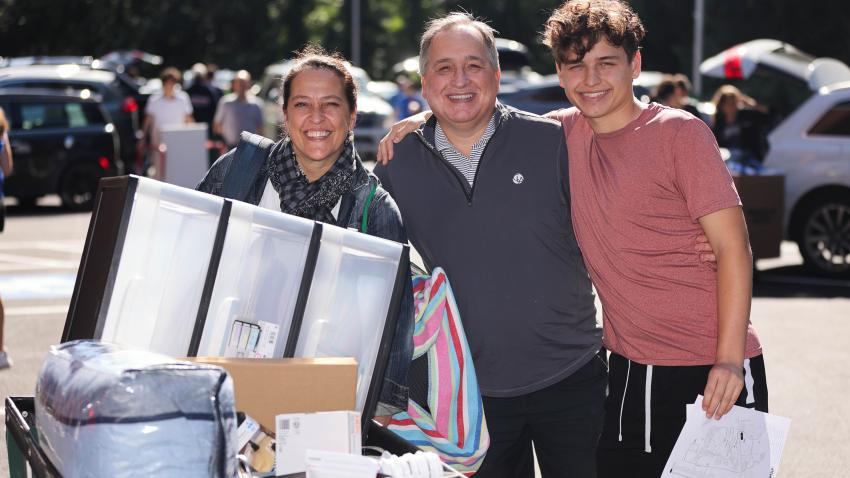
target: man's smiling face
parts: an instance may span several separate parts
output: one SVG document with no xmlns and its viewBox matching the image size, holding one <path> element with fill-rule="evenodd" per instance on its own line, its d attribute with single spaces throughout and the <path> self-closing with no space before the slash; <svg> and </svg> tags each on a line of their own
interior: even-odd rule
<svg viewBox="0 0 850 478">
<path fill-rule="evenodd" d="M 473 28 L 466 26 L 457 26 L 441 32 L 434 37 L 429 48 L 427 62 L 422 77 L 423 95 L 443 128 L 449 130 L 477 130 L 486 125 L 493 113 L 499 86 L 500 72 L 489 62 L 482 34 Z"/>
</svg>

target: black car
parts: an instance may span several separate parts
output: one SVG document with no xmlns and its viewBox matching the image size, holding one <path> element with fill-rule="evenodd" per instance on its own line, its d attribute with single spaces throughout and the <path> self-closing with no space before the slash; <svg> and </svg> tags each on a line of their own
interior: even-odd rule
<svg viewBox="0 0 850 478">
<path fill-rule="evenodd" d="M 125 165 L 131 165 L 135 163 L 137 134 L 140 127 L 140 106 L 141 96 L 135 83 L 125 75 L 112 71 L 91 68 L 90 66 L 75 64 L 62 64 L 60 65 L 38 65 L 0 68 L 0 88 L 38 88 L 64 91 L 73 94 L 95 94 L 100 96 L 103 105 L 115 126 L 121 140 L 121 148 L 120 157 Z"/>
<path fill-rule="evenodd" d="M 15 89 L 0 88 L 0 103 L 10 123 L 9 136 L 15 164 L 13 172 L 6 180 L 4 188 L 6 195 L 17 198 L 20 204 L 33 204 L 38 197 L 57 193 L 65 207 L 76 210 L 86 209 L 92 206 L 99 178 L 123 173 L 118 154 L 120 141 L 116 129 L 102 105 L 100 97 L 89 93 L 68 93 L 27 88 Z"/>
</svg>

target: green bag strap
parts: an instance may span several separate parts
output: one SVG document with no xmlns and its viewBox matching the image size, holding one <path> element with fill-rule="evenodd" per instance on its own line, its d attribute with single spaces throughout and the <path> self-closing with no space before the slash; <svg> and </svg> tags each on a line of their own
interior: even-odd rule
<svg viewBox="0 0 850 478">
<path fill-rule="evenodd" d="M 376 194 L 377 186 L 377 181 L 371 184 L 371 189 L 365 201 L 361 221 L 361 233 L 367 233 L 368 221 L 368 211 L 371 204 Z"/>
</svg>

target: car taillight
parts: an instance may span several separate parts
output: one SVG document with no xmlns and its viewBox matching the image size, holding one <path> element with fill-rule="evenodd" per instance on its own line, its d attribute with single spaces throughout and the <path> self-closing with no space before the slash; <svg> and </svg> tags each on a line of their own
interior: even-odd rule
<svg viewBox="0 0 850 478">
<path fill-rule="evenodd" d="M 98 165 L 104 170 L 109 170 L 110 163 L 107 157 L 100 157 L 98 161 Z"/>
<path fill-rule="evenodd" d="M 139 108 L 138 103 L 135 98 L 131 97 L 126 97 L 122 105 L 122 111 L 126 113 L 130 113 L 138 111 Z"/>
</svg>

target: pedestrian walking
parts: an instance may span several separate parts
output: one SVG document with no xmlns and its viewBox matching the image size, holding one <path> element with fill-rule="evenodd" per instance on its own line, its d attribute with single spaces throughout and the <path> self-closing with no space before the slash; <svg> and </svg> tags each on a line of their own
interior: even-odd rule
<svg viewBox="0 0 850 478">
<path fill-rule="evenodd" d="M 214 121 L 214 130 L 216 134 L 220 134 L 229 148 L 235 147 L 239 141 L 241 132 L 246 131 L 258 134 L 262 131 L 263 120 L 262 103 L 255 95 L 250 92 L 251 84 L 251 74 L 245 70 L 239 70 L 235 76 L 232 83 L 233 91 L 221 99 L 216 110 Z"/>
<path fill-rule="evenodd" d="M 6 211 L 3 201 L 4 196 L 3 191 L 4 179 L 13 171 L 13 163 L 12 152 L 8 136 L 9 124 L 4 111 L 1 107 L 0 110 L 0 232 L 4 231 Z M 12 365 L 12 361 L 7 352 L 4 345 L 4 332 L 5 312 L 2 297 L 0 297 L 0 370 L 8 368 Z"/>
</svg>

